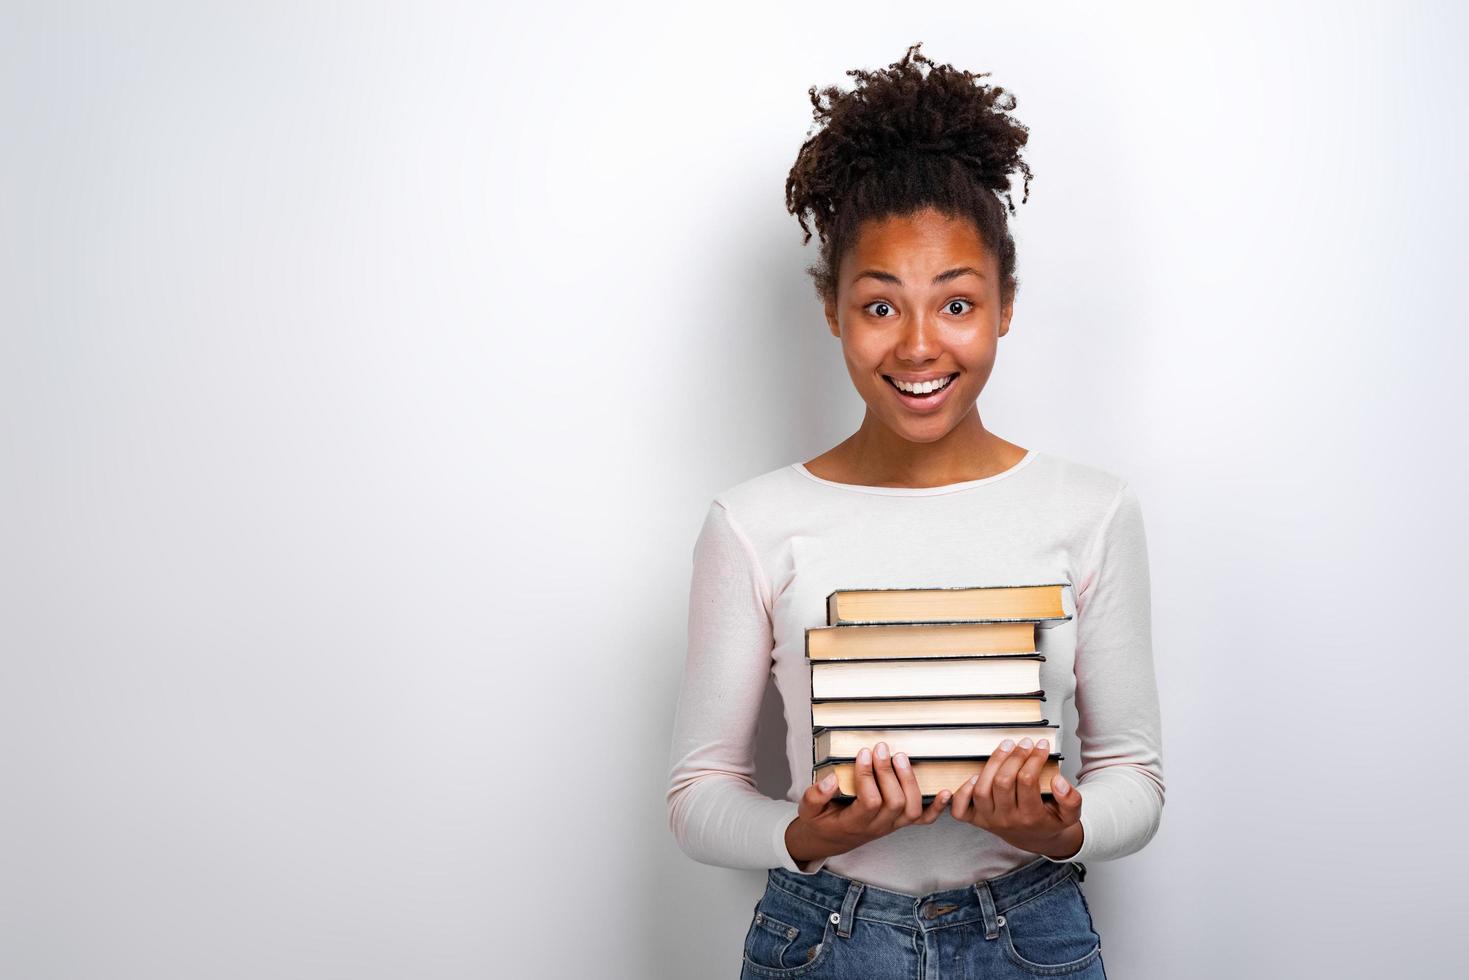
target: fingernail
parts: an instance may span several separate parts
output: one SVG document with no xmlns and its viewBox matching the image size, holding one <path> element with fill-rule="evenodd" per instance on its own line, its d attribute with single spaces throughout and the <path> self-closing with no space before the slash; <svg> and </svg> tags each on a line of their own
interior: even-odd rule
<svg viewBox="0 0 1469 980">
<path fill-rule="evenodd" d="M 1069 785 L 1061 775 L 1058 774 L 1052 778 L 1052 791 L 1057 795 L 1065 795 L 1069 790 Z"/>
<path fill-rule="evenodd" d="M 1000 749 L 1004 751 L 1010 751 L 1014 746 L 1014 741 L 1006 737 L 1000 744 Z"/>
<path fill-rule="evenodd" d="M 829 774 L 820 782 L 820 788 L 824 791 L 829 790 L 835 786 L 837 779 L 834 774 Z"/>
<path fill-rule="evenodd" d="M 1022 739 L 1019 743 L 1019 747 L 1023 750 L 1030 750 L 1033 746 L 1032 740 L 1027 736 Z"/>
<path fill-rule="evenodd" d="M 968 785 L 972 787 L 977 783 L 979 776 L 976 774 L 968 779 Z"/>
<path fill-rule="evenodd" d="M 871 760 L 871 754 L 868 748 L 864 747 L 859 751 L 858 760 L 859 762 L 865 764 L 870 764 Z"/>
<path fill-rule="evenodd" d="M 894 763 L 900 768 L 907 769 L 909 764 L 908 759 L 904 753 L 898 753 L 894 758 Z"/>
<path fill-rule="evenodd" d="M 887 759 L 889 755 L 887 745 L 883 742 L 879 742 L 877 746 L 877 758 L 882 759 Z"/>
<path fill-rule="evenodd" d="M 1036 747 L 1045 750 L 1049 748 L 1049 743 L 1047 739 L 1043 738 L 1036 743 Z"/>
</svg>

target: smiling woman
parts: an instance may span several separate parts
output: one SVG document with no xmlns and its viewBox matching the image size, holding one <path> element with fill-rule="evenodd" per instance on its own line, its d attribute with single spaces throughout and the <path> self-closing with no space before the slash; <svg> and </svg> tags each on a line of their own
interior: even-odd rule
<svg viewBox="0 0 1469 980">
<path fill-rule="evenodd" d="M 831 333 L 840 339 L 850 375 L 869 407 L 869 417 L 850 441 L 814 463 L 817 469 L 853 470 L 856 456 L 921 457 L 945 469 L 935 476 L 942 482 L 975 478 L 962 472 L 963 466 L 986 465 L 987 460 L 970 456 L 972 449 L 989 441 L 974 406 L 994 366 L 999 338 L 1008 332 L 1014 301 L 1003 298 L 997 261 L 970 220 L 950 216 L 929 205 L 909 213 L 871 217 L 840 260 L 833 292 L 825 298 L 825 314 Z"/>
<path fill-rule="evenodd" d="M 669 824 L 682 849 L 704 864 L 768 870 L 767 888 L 753 910 L 742 955 L 746 977 L 1104 976 L 1100 945 L 1080 886 L 1086 862 L 1117 858 L 1143 848 L 1159 827 L 1164 796 L 1160 717 L 1151 648 L 1149 575 L 1140 504 L 1128 481 L 1106 471 L 1017 445 L 985 430 L 977 405 L 1011 324 L 1019 281 L 1006 208 L 1010 173 L 1031 174 L 1020 155 L 1028 130 L 1007 114 L 1015 100 L 977 74 L 930 62 L 914 47 L 884 71 L 854 71 L 856 91 L 810 90 L 820 130 L 802 145 L 787 182 L 787 203 L 810 239 L 809 215 L 821 236 L 820 259 L 809 268 L 826 321 L 867 410 L 854 434 L 817 457 L 753 477 L 714 496 L 694 548 L 686 659 L 673 736 L 667 797 Z M 975 630 L 939 668 L 987 668 L 981 653 L 1038 658 L 1039 690 L 998 695 L 982 684 L 892 697 L 813 698 L 807 631 L 821 626 L 842 631 L 874 662 L 932 655 L 956 626 Z M 1058 584 L 1065 615 L 998 637 L 1021 620 L 996 616 L 875 633 L 829 621 L 827 599 L 838 590 L 934 590 Z M 985 756 L 927 755 L 957 773 L 953 783 L 926 794 L 904 744 L 922 745 L 912 728 L 937 728 L 977 745 L 984 726 L 1060 721 L 1074 701 L 1080 757 L 1076 783 L 1052 772 L 1061 737 L 1005 739 Z M 767 679 L 773 674 L 784 705 L 792 789 L 785 800 L 768 799 L 753 784 L 754 738 Z M 889 736 L 852 757 L 829 755 L 856 790 L 838 795 L 835 777 L 813 785 L 816 701 L 847 727 Z"/>
<path fill-rule="evenodd" d="M 819 259 L 809 269 L 831 333 L 840 339 L 850 375 L 869 411 L 852 438 L 808 463 L 812 470 L 835 479 L 944 483 L 979 478 L 1012 465 L 1024 450 L 986 431 L 974 406 L 993 368 L 999 339 L 1008 332 L 1018 286 L 1015 245 L 1006 217 L 1016 209 L 1009 193 L 1011 172 L 1022 175 L 1026 201 L 1032 172 L 1020 155 L 1030 131 L 1009 114 L 1016 100 L 1002 88 L 978 81 L 989 74 L 956 70 L 923 57 L 915 46 L 885 72 L 848 71 L 859 83 L 858 93 L 845 93 L 834 87 L 810 91 L 816 123 L 825 127 L 802 145 L 786 182 L 786 203 L 810 241 L 809 216 L 821 238 Z"/>
</svg>

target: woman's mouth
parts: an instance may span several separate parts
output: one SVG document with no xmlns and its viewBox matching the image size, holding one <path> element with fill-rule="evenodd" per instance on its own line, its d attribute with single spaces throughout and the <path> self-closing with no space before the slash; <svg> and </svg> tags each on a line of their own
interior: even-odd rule
<svg viewBox="0 0 1469 980">
<path fill-rule="evenodd" d="M 896 393 L 900 401 L 908 408 L 919 411 L 933 411 L 946 400 L 959 373 L 957 372 L 920 382 L 900 382 L 887 375 L 883 376 Z"/>
</svg>

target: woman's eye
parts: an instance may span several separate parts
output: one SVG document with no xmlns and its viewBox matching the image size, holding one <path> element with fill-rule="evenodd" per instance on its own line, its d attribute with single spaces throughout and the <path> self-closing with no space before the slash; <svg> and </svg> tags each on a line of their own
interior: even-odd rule
<svg viewBox="0 0 1469 980">
<path fill-rule="evenodd" d="M 972 302 L 965 299 L 953 299 L 946 305 L 946 309 L 955 315 L 961 315 L 966 311 L 962 308 L 957 310 L 953 308 L 957 305 L 964 304 L 971 308 L 975 305 Z"/>
<path fill-rule="evenodd" d="M 879 317 L 886 317 L 889 311 L 892 309 L 890 305 L 884 301 L 874 301 L 873 303 L 869 303 L 864 309 L 872 311 Z"/>
</svg>

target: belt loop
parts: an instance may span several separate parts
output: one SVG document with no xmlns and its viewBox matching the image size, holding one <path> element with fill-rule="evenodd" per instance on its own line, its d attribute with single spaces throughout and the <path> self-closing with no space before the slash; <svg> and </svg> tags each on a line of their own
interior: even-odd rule
<svg viewBox="0 0 1469 980">
<path fill-rule="evenodd" d="M 972 886 L 979 900 L 982 910 L 986 934 L 986 938 L 992 940 L 997 938 L 999 934 L 999 919 L 997 915 L 992 893 L 987 880 L 982 880 Z"/>
<path fill-rule="evenodd" d="M 1086 866 L 1081 862 L 1071 862 L 1077 870 L 1077 876 L 1079 881 L 1084 881 L 1086 874 Z"/>
<path fill-rule="evenodd" d="M 855 916 L 855 909 L 860 896 L 865 886 L 863 882 L 852 880 L 849 884 L 843 903 L 837 928 L 837 934 L 843 938 L 850 938 Z"/>
</svg>

